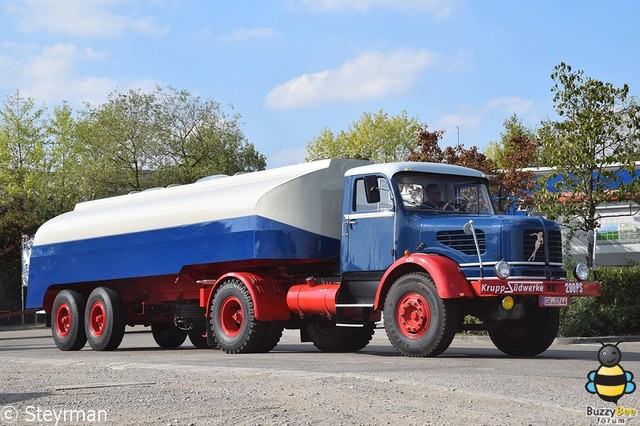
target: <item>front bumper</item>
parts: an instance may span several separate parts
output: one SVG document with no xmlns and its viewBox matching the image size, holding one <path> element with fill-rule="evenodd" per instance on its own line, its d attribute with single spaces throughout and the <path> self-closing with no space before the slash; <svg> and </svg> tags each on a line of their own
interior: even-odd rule
<svg viewBox="0 0 640 426">
<path fill-rule="evenodd" d="M 554 307 L 561 306 L 568 306 L 571 297 L 579 297 L 600 296 L 601 292 L 600 282 L 587 281 L 549 280 L 521 279 L 481 279 L 470 282 L 477 296 L 484 297 L 515 295 L 535 296 L 539 296 L 539 302 L 540 306 Z"/>
</svg>

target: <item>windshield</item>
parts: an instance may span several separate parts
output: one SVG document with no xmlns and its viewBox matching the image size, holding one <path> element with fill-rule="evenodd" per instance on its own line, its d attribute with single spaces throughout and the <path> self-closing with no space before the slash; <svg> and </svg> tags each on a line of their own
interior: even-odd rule
<svg viewBox="0 0 640 426">
<path fill-rule="evenodd" d="M 484 180 L 480 179 L 462 176 L 440 175 L 421 173 L 401 173 L 395 176 L 404 207 L 411 210 L 421 210 L 433 212 L 493 214 L 495 213 L 488 188 Z"/>
</svg>

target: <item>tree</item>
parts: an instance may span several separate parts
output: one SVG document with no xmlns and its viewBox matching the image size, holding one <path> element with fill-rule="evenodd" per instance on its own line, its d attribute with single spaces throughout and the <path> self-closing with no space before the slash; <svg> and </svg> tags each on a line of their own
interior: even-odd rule
<svg viewBox="0 0 640 426">
<path fill-rule="evenodd" d="M 155 92 L 159 106 L 158 124 L 160 131 L 158 138 L 160 142 L 156 147 L 155 159 L 157 170 L 155 182 L 159 187 L 172 183 L 190 183 L 204 176 L 215 174 L 232 174 L 264 169 L 266 165 L 266 158 L 255 150 L 253 144 L 249 143 L 240 129 L 238 114 L 230 116 L 223 111 L 218 102 L 192 95 L 188 92 L 170 87 L 166 90 L 158 87 Z"/>
<path fill-rule="evenodd" d="M 204 176 L 215 174 L 233 174 L 264 169 L 267 160 L 247 141 L 239 126 L 239 116 L 224 113 L 217 102 L 195 96 L 184 90 L 157 87 L 151 94 L 137 90 L 111 93 L 106 104 L 89 108 L 83 113 L 78 135 L 82 145 L 86 147 L 86 167 L 90 172 L 89 179 L 96 190 L 89 198 L 103 197 L 172 184 L 190 183 Z"/>
<path fill-rule="evenodd" d="M 0 309 L 16 310 L 19 306 L 21 284 L 20 263 L 21 235 L 33 232 L 40 222 L 42 209 L 45 204 L 40 197 L 45 194 L 46 172 L 43 121 L 44 109 L 36 106 L 34 99 L 21 97 L 18 91 L 6 98 L 4 105 L 0 110 L 0 195 L 0 270 Z"/>
<path fill-rule="evenodd" d="M 406 159 L 407 161 L 424 162 L 435 162 L 437 163 L 444 162 L 444 154 L 442 150 L 439 146 L 439 142 L 444 133 L 444 130 L 429 131 L 427 125 L 425 125 L 417 131 L 417 146 L 409 148 L 409 154 Z"/>
<path fill-rule="evenodd" d="M 320 135 L 309 142 L 307 146 L 307 161 L 319 158 L 341 158 L 364 159 L 376 162 L 384 162 L 401 161 L 405 159 L 409 153 L 411 147 L 414 143 L 417 133 L 422 126 L 415 117 L 409 118 L 404 110 L 400 115 L 391 117 L 381 109 L 376 114 L 364 113 L 359 120 L 351 124 L 347 131 L 340 131 L 336 136 L 330 129 L 324 128 Z"/>
<path fill-rule="evenodd" d="M 573 231 L 593 231 L 599 226 L 600 218 L 597 207 L 614 199 L 640 201 L 640 182 L 637 178 L 625 183 L 622 174 L 635 176 L 634 160 L 638 159 L 637 145 L 640 132 L 640 108 L 629 95 L 629 87 L 625 83 L 621 88 L 584 76 L 583 71 L 573 71 L 569 65 L 562 63 L 555 67 L 551 76 L 553 80 L 554 107 L 561 120 L 557 121 L 545 120 L 539 133 L 542 145 L 542 162 L 554 169 L 550 174 L 539 179 L 539 192 L 535 200 L 537 207 L 551 218 L 558 218 Z M 592 263 L 593 245 L 590 241 L 588 262 Z"/>
<path fill-rule="evenodd" d="M 486 152 L 487 157 L 494 161 L 497 169 L 494 179 L 503 210 L 508 211 L 515 203 L 520 203 L 521 208 L 531 204 L 532 200 L 531 195 L 535 185 L 535 177 L 533 171 L 524 169 L 538 165 L 540 143 L 533 129 L 527 128 L 515 114 L 504 122 L 504 130 L 499 141 L 493 141 L 489 143 Z"/>
<path fill-rule="evenodd" d="M 416 148 L 411 148 L 409 154 L 406 159 L 407 161 L 430 162 L 450 164 L 473 168 L 491 174 L 495 172 L 495 164 L 479 151 L 478 147 L 474 146 L 468 149 L 459 144 L 454 147 L 447 147 L 443 150 L 440 148 L 438 143 L 444 134 L 444 130 L 429 131 L 428 126 L 424 125 L 417 133 L 418 144 Z"/>
<path fill-rule="evenodd" d="M 86 166 L 86 147 L 78 140 L 78 123 L 70 106 L 66 102 L 59 106 L 55 107 L 46 127 L 46 133 L 48 141 L 49 169 L 48 190 L 50 203 L 48 203 L 48 218 L 72 209 L 76 203 L 84 200 L 87 195 L 91 193 L 88 170 Z"/>
<path fill-rule="evenodd" d="M 145 180 L 153 164 L 152 157 L 159 133 L 156 120 L 158 107 L 155 95 L 132 89 L 125 93 L 112 92 L 106 104 L 95 107 L 87 106 L 87 110 L 83 112 L 79 130 L 79 137 L 87 149 L 87 160 L 86 165 L 90 172 L 90 176 L 96 191 L 90 198 L 118 195 L 147 187 Z"/>
</svg>

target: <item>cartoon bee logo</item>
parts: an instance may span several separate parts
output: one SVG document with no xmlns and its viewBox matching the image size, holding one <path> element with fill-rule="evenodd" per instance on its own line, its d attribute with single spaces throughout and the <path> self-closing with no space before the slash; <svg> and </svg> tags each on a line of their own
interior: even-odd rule
<svg viewBox="0 0 640 426">
<path fill-rule="evenodd" d="M 635 391 L 636 386 L 633 380 L 633 373 L 625 371 L 619 363 L 623 355 L 617 345 L 621 342 L 614 345 L 601 343 L 602 345 L 598 352 L 598 359 L 601 365 L 597 370 L 589 372 L 587 376 L 589 381 L 585 385 L 587 391 L 593 394 L 597 394 L 602 400 L 615 403 L 625 394 L 629 394 Z"/>
</svg>

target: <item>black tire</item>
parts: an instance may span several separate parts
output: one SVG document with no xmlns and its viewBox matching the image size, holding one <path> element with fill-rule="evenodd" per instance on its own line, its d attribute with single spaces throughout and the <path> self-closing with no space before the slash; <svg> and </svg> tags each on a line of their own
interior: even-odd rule
<svg viewBox="0 0 640 426">
<path fill-rule="evenodd" d="M 514 356 L 535 356 L 545 351 L 553 342 L 557 335 L 559 324 L 560 310 L 557 308 L 541 308 L 534 302 L 525 306 L 526 310 L 525 318 L 517 321 L 504 321 L 495 326 L 488 329 L 489 335 L 492 341 L 498 349 L 506 354 Z"/>
<path fill-rule="evenodd" d="M 437 356 L 446 350 L 452 342 L 458 327 L 458 315 L 456 301 L 448 299 L 444 300 L 439 297 L 436 287 L 427 273 L 416 272 L 402 276 L 393 283 L 386 297 L 384 308 L 384 319 L 387 335 L 393 346 L 403 355 L 417 357 Z"/>
<path fill-rule="evenodd" d="M 62 290 L 57 294 L 52 307 L 51 315 L 52 319 L 51 324 L 53 340 L 59 349 L 65 351 L 73 351 L 82 349 L 85 345 L 87 341 L 84 324 L 85 301 L 83 295 L 71 290 Z"/>
<path fill-rule="evenodd" d="M 85 312 L 85 331 L 89 344 L 94 350 L 101 351 L 111 351 L 116 349 L 120 344 L 124 336 L 126 322 L 124 306 L 121 297 L 115 290 L 105 287 L 98 287 L 92 291 L 87 300 Z"/>
<path fill-rule="evenodd" d="M 201 332 L 197 330 L 189 330 L 187 334 L 191 343 L 198 349 L 205 349 L 209 348 L 207 341 L 206 333 Z"/>
<path fill-rule="evenodd" d="M 152 335 L 155 341 L 161 348 L 170 349 L 174 349 L 180 347 L 185 341 L 187 337 L 187 331 L 178 328 L 172 323 L 165 322 L 161 323 L 153 323 L 151 326 Z"/>
<path fill-rule="evenodd" d="M 306 329 L 310 339 L 313 343 L 315 347 L 324 352 L 355 352 L 362 349 L 368 345 L 374 333 L 374 323 L 366 323 L 363 327 L 338 327 L 334 322 L 324 318 L 319 318 L 308 324 Z"/>
<path fill-rule="evenodd" d="M 284 327 L 281 323 L 277 322 L 269 322 L 264 324 L 266 325 L 262 343 L 256 348 L 256 352 L 268 352 L 275 348 L 281 339 Z"/>
<path fill-rule="evenodd" d="M 212 333 L 216 338 L 221 349 L 228 353 L 240 353 L 265 352 L 269 350 L 266 339 L 269 323 L 257 321 L 255 317 L 253 301 L 247 288 L 238 279 L 231 279 L 222 284 L 214 296 L 211 306 L 211 321 Z"/>
</svg>

